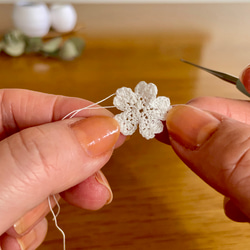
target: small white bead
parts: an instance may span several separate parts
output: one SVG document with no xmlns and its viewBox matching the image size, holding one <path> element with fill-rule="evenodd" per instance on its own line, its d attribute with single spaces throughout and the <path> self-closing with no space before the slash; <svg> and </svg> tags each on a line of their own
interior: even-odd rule
<svg viewBox="0 0 250 250">
<path fill-rule="evenodd" d="M 42 37 L 46 35 L 49 31 L 51 24 L 50 13 L 48 7 L 43 3 L 38 3 L 32 2 L 22 1 L 15 4 L 13 12 L 13 20 L 15 27 L 21 31 L 26 35 L 32 37 Z"/>
<path fill-rule="evenodd" d="M 76 24 L 77 19 L 77 15 L 75 10 L 73 6 L 70 4 L 53 4 L 50 9 L 51 11 L 51 24 L 54 29 L 59 32 L 69 32 L 73 30 Z"/>
</svg>

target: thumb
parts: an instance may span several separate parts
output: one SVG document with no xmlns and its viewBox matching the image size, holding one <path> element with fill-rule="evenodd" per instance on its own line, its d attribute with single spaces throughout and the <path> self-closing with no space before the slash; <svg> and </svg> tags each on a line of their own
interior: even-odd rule
<svg viewBox="0 0 250 250">
<path fill-rule="evenodd" d="M 205 181 L 221 193 L 228 197 L 250 218 L 250 139 L 250 129 L 249 125 L 240 122 L 215 113 L 209 113 L 193 107 L 185 105 L 181 105 L 172 108 L 169 112 L 167 116 L 166 122 L 172 147 L 180 158 L 197 174 Z"/>
<path fill-rule="evenodd" d="M 119 135 L 119 125 L 113 118 L 107 117 L 91 117 L 84 119 L 76 118 L 42 125 L 25 129 L 11 136 L 0 142 L 0 164 L 1 168 L 0 179 L 0 235 L 23 215 L 46 199 L 49 195 L 61 192 L 83 181 L 100 169 L 109 159 Z"/>
</svg>

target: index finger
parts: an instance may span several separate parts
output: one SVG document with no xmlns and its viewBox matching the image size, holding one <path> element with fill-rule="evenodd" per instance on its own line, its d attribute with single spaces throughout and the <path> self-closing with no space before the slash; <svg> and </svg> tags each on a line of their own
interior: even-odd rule
<svg viewBox="0 0 250 250">
<path fill-rule="evenodd" d="M 92 102 L 83 99 L 72 97 L 61 96 L 20 89 L 2 89 L 0 92 L 0 140 L 12 134 L 28 127 L 35 126 L 59 120 L 63 118 L 67 114 L 73 110 L 89 106 Z M 90 117 L 96 115 L 107 116 L 112 116 L 112 113 L 107 110 L 103 108 L 98 109 L 86 109 L 82 111 L 78 116 Z"/>
<path fill-rule="evenodd" d="M 199 97 L 189 101 L 187 104 L 210 112 L 214 112 L 241 122 L 248 124 L 250 124 L 250 102 L 247 100 L 239 100 L 231 99 L 216 97 Z"/>
</svg>

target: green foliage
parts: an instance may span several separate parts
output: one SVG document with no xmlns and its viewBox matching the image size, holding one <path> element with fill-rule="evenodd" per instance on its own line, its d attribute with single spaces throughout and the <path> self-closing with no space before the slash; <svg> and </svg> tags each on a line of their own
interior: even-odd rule
<svg viewBox="0 0 250 250">
<path fill-rule="evenodd" d="M 3 38 L 0 42 L 0 52 L 2 51 L 9 55 L 9 56 L 16 57 L 26 54 L 35 53 L 47 57 L 51 57 L 60 59 L 65 60 L 72 60 L 80 56 L 85 46 L 84 40 L 80 38 L 76 37 L 72 37 L 64 41 L 62 37 L 58 37 L 50 39 L 51 40 L 44 41 L 39 37 L 28 37 L 23 34 L 18 30 L 14 30 L 5 34 Z"/>
</svg>

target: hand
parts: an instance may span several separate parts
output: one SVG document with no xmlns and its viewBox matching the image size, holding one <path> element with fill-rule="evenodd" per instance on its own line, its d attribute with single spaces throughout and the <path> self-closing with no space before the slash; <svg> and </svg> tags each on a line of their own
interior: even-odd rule
<svg viewBox="0 0 250 250">
<path fill-rule="evenodd" d="M 228 217 L 236 221 L 250 221 L 250 138 L 250 105 L 249 101 L 232 100 L 228 99 L 211 97 L 203 97 L 191 101 L 186 105 L 179 105 L 174 107 L 167 115 L 166 124 L 168 130 L 169 136 L 165 136 L 165 142 L 170 142 L 175 152 L 183 161 L 190 168 L 207 183 L 221 193 L 226 196 L 224 206 L 225 212 Z M 241 79 L 248 90 L 250 90 L 250 68 L 246 68 L 243 72 Z"/>
<path fill-rule="evenodd" d="M 119 132 L 119 126 L 113 118 L 111 113 L 105 109 L 85 110 L 80 113 L 81 117 L 61 121 L 63 116 L 75 109 L 87 106 L 91 103 L 81 99 L 44 94 L 25 90 L 0 90 L 0 192 L 0 249 L 5 250 L 36 249 L 43 241 L 47 231 L 47 222 L 45 217 L 49 210 L 47 199 L 48 195 L 59 194 L 68 202 L 79 207 L 87 209 L 98 209 L 112 200 L 112 192 L 104 175 L 99 171 L 111 157 L 114 148 L 122 144 L 124 139 Z"/>
</svg>

